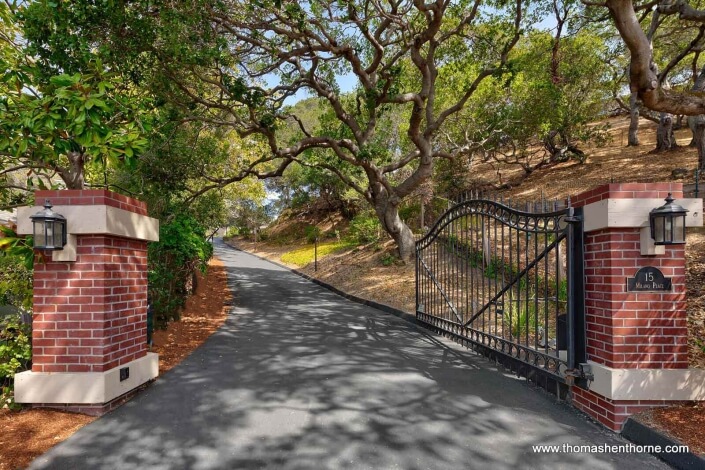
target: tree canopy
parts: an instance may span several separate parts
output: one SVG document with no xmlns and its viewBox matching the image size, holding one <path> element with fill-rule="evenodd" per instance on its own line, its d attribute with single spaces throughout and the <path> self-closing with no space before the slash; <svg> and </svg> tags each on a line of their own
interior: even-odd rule
<svg viewBox="0 0 705 470">
<path fill-rule="evenodd" d="M 698 70 L 703 31 L 699 4 L 678 2 L 482 0 L 387 0 L 311 0 L 303 2 L 287 0 L 176 0 L 165 5 L 147 1 L 5 2 L 0 9 L 3 20 L 0 60 L 4 71 L 0 108 L 0 151 L 4 174 L 16 178 L 19 170 L 30 170 L 24 186 L 57 184 L 57 175 L 66 187 L 82 187 L 87 177 L 91 184 L 116 185 L 145 194 L 167 188 L 184 204 L 198 204 L 199 198 L 217 194 L 255 189 L 242 181 L 282 177 L 268 187 L 292 198 L 313 194 L 335 200 L 344 208 L 349 201 L 366 201 L 407 260 L 413 253 L 413 234 L 398 212 L 409 196 L 428 192 L 427 184 L 438 169 L 438 161 L 461 163 L 470 171 L 477 160 L 517 164 L 528 174 L 538 166 L 585 156 L 580 146 L 605 138 L 600 128 L 589 124 L 604 115 L 613 98 L 624 103 L 625 51 L 631 52 L 628 85 L 645 106 L 659 112 L 698 114 L 705 112 L 701 95 L 688 89 Z M 353 89 L 340 90 L 339 78 L 353 79 Z M 135 174 L 150 174 L 147 187 Z"/>
</svg>

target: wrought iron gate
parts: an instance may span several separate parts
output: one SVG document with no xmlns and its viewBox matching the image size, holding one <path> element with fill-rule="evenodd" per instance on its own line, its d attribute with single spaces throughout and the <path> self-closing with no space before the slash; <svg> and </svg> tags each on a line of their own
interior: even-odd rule
<svg viewBox="0 0 705 470">
<path fill-rule="evenodd" d="M 569 206 L 560 210 L 545 203 L 533 206 L 533 212 L 514 209 L 500 202 L 486 199 L 470 199 L 459 202 L 442 215 L 430 231 L 416 243 L 416 315 L 418 320 L 461 343 L 498 360 L 528 377 L 541 377 L 568 384 L 583 380 L 585 355 L 583 239 L 581 210 Z"/>
</svg>

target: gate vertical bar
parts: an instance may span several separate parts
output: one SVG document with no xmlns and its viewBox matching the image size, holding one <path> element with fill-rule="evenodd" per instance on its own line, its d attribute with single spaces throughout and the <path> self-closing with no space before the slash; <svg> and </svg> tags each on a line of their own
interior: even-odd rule
<svg viewBox="0 0 705 470">
<path fill-rule="evenodd" d="M 415 242 L 415 257 L 416 255 L 415 263 L 415 294 L 416 300 L 415 304 L 416 306 L 415 311 L 417 317 L 420 310 L 420 299 L 419 280 L 419 276 L 420 272 L 419 268 L 420 260 L 420 254 L 418 244 L 417 246 Z"/>
<path fill-rule="evenodd" d="M 567 253 L 568 291 L 567 338 L 568 357 L 567 364 L 569 371 L 573 370 L 574 378 L 576 366 L 586 361 L 585 350 L 585 338 L 584 263 L 582 209 L 576 209 L 569 207 L 568 217 L 564 220 L 568 223 L 567 232 Z M 583 381 L 578 377 L 577 386 Z"/>
<path fill-rule="evenodd" d="M 586 348 L 585 290 L 583 210 L 582 208 L 574 209 L 574 217 L 571 223 L 568 241 L 571 253 L 569 260 L 568 282 L 573 285 L 569 287 L 570 296 L 569 300 L 573 318 L 572 329 L 568 331 L 568 336 L 573 338 L 573 354 L 574 362 L 573 367 L 579 366 L 587 361 Z M 588 386 L 585 377 L 579 376 L 576 380 L 576 385 L 583 387 Z"/>
</svg>

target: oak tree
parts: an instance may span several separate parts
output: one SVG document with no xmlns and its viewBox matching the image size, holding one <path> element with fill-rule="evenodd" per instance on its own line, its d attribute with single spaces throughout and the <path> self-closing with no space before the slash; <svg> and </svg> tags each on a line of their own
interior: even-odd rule
<svg viewBox="0 0 705 470">
<path fill-rule="evenodd" d="M 679 114 L 694 116 L 705 114 L 705 66 L 698 71 L 692 86 L 688 88 L 672 89 L 664 79 L 664 73 L 659 73 L 654 56 L 651 30 L 653 26 L 646 32 L 642 27 L 640 21 L 640 12 L 653 9 L 657 23 L 660 17 L 675 17 L 684 24 L 705 25 L 705 12 L 699 5 L 693 6 L 685 0 L 659 0 L 644 2 L 635 2 L 631 0 L 607 0 L 603 2 L 595 2 L 584 0 L 584 4 L 607 8 L 622 39 L 630 52 L 629 81 L 631 90 L 643 103 L 648 109 L 667 114 Z M 692 123 L 695 144 L 698 148 L 700 169 L 705 167 L 705 118 L 696 118 Z M 692 41 L 692 46 L 673 56 L 667 67 L 671 67 L 681 61 L 689 54 L 695 52 L 703 36 L 703 28 L 697 28 L 697 32 Z M 694 57 L 696 65 L 698 55 Z"/>
<path fill-rule="evenodd" d="M 157 69 L 162 78 L 155 90 L 189 111 L 185 119 L 236 129 L 242 138 L 252 138 L 269 146 L 263 161 L 279 165 L 269 175 L 277 174 L 292 161 L 332 173 L 372 205 L 382 225 L 397 244 L 403 260 L 413 257 L 414 234 L 399 216 L 400 203 L 431 176 L 436 160 L 457 158 L 458 153 L 441 148 L 438 135 L 449 118 L 460 112 L 484 80 L 504 74 L 510 53 L 528 23 L 525 16 L 529 5 L 526 0 L 502 1 L 469 0 L 449 1 L 394 0 L 294 1 L 289 0 L 227 1 L 184 1 L 170 2 L 170 9 L 160 9 L 149 2 L 130 2 L 110 18 L 123 18 L 112 25 L 111 37 L 121 39 L 122 48 L 132 39 L 133 48 Z M 303 92 L 318 98 L 325 104 L 327 121 L 316 129 L 309 128 L 286 104 Z M 440 104 L 436 99 L 436 88 L 446 77 L 449 63 L 468 64 L 454 101 Z M 301 135 L 293 141 L 280 138 L 280 128 L 292 120 L 298 123 Z M 351 93 L 342 93 L 336 81 L 347 75 L 357 84 Z M 391 116 L 405 116 L 392 139 L 386 131 Z M 218 178 L 218 184 L 228 184 L 230 178 Z"/>
</svg>

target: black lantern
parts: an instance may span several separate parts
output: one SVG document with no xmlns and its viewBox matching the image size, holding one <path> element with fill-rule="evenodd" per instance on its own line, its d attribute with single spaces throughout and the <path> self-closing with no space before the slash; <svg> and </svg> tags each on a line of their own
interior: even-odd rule
<svg viewBox="0 0 705 470">
<path fill-rule="evenodd" d="M 651 236 L 654 240 L 654 245 L 664 245 L 685 244 L 685 220 L 688 210 L 677 204 L 675 204 L 670 192 L 665 200 L 666 204 L 658 208 L 654 209 L 650 212 L 650 220 Z"/>
<path fill-rule="evenodd" d="M 43 210 L 30 217 L 33 223 L 34 245 L 34 249 L 54 251 L 55 250 L 62 250 L 67 242 L 66 221 L 65 217 L 52 211 L 52 205 L 48 199 L 45 202 Z"/>
</svg>

